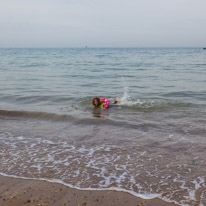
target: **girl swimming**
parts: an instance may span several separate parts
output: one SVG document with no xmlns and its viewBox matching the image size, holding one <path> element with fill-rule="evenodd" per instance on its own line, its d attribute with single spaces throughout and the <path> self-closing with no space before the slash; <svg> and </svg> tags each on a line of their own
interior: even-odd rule
<svg viewBox="0 0 206 206">
<path fill-rule="evenodd" d="M 99 97 L 95 97 L 93 100 L 93 104 L 95 108 L 106 109 L 109 107 L 110 103 L 110 101 L 106 98 L 100 99 Z M 114 105 L 115 104 L 119 102 L 121 102 L 121 100 L 117 99 L 114 101 Z"/>
</svg>

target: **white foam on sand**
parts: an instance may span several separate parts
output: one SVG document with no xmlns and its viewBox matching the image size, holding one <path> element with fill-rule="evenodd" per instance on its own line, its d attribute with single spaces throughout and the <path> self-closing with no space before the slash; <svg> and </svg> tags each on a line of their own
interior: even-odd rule
<svg viewBox="0 0 206 206">
<path fill-rule="evenodd" d="M 0 175 L 7 177 L 18 178 L 18 179 L 33 180 L 44 181 L 52 183 L 56 183 L 64 185 L 70 188 L 76 189 L 84 191 L 88 190 L 91 191 L 114 191 L 125 192 L 140 198 L 145 199 L 152 199 L 161 197 L 161 194 L 140 194 L 133 191 L 125 190 L 127 189 L 122 189 L 117 187 L 103 188 L 82 188 L 75 186 L 72 185 L 64 182 L 62 180 L 54 179 L 36 178 L 30 178 L 13 175 L 10 175 L 3 173 L 0 172 Z"/>
</svg>

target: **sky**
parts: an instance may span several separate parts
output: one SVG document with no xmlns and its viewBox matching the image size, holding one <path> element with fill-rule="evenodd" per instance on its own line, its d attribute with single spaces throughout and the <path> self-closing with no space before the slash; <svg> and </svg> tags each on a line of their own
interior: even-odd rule
<svg viewBox="0 0 206 206">
<path fill-rule="evenodd" d="M 206 0 L 0 0 L 0 47 L 58 47 L 92 47 L 206 47 Z"/>
</svg>

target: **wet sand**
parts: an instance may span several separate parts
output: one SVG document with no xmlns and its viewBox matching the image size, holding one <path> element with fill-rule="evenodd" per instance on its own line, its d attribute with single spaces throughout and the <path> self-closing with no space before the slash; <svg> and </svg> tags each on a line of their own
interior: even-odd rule
<svg viewBox="0 0 206 206">
<path fill-rule="evenodd" d="M 61 184 L 38 180 L 26 180 L 17 178 L 9 177 L 5 177 L 0 175 L 0 205 L 3 206 L 52 206 L 176 206 L 176 204 L 170 203 L 165 202 L 157 198 L 150 200 L 145 200 L 134 196 L 128 193 L 123 192 L 111 191 L 89 191 L 87 190 L 83 191 L 75 189 L 69 188 Z"/>
</svg>

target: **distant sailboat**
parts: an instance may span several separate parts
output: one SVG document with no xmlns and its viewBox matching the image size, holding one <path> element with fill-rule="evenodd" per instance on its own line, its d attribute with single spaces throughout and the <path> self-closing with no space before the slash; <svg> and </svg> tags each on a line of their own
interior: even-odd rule
<svg viewBox="0 0 206 206">
<path fill-rule="evenodd" d="M 85 48 L 87 49 L 88 48 L 87 44 Z"/>
</svg>

